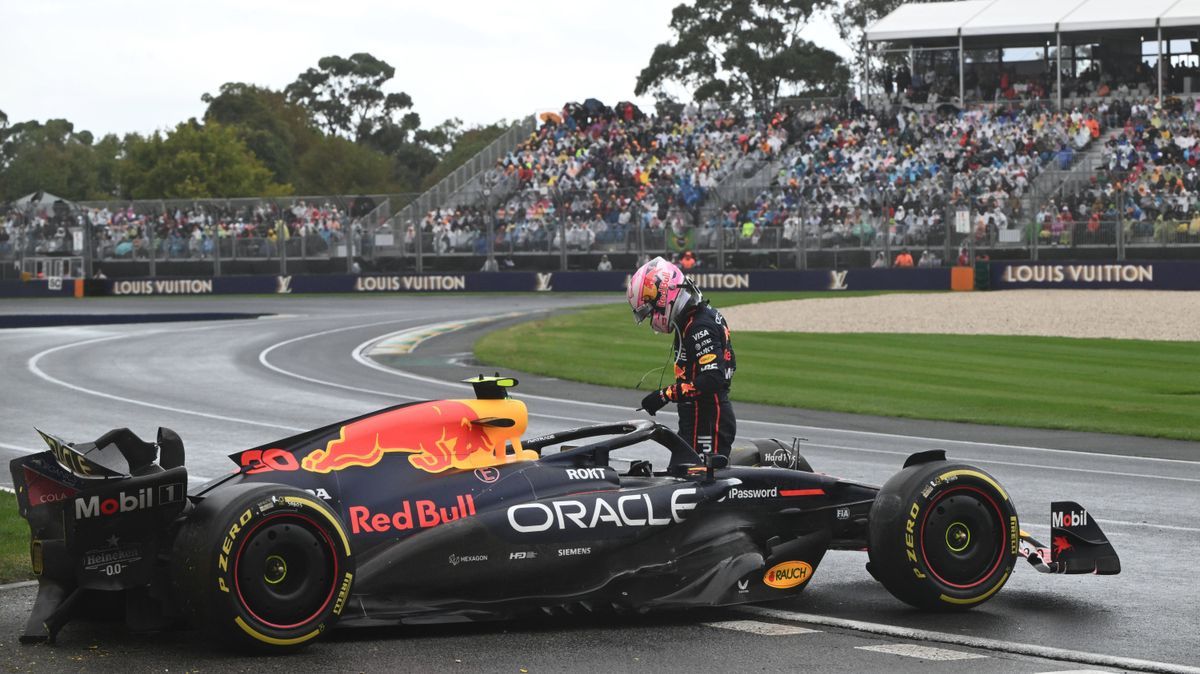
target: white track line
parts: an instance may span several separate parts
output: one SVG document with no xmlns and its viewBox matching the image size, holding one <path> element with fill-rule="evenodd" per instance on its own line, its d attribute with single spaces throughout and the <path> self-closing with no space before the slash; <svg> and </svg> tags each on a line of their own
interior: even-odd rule
<svg viewBox="0 0 1200 674">
<path fill-rule="evenodd" d="M 1200 667 L 1079 651 L 963 635 L 901 627 L 891 625 L 794 612 L 755 606 L 744 606 L 734 609 L 743 613 L 782 620 L 833 627 L 903 639 L 942 643 L 984 650 L 1109 667 L 1175 674 L 1200 674 Z"/>
<path fill-rule="evenodd" d="M 978 457 L 964 457 L 973 462 L 1008 466 L 1055 470 L 1139 478 L 1179 481 L 1200 483 L 1200 478 L 1194 478 L 1103 470 L 1078 468 L 1066 466 L 1053 466 L 1049 465 L 1002 461 Z M 911 452 L 866 448 L 850 446 L 835 445 L 810 441 L 803 443 L 801 447 L 819 447 L 840 450 L 903 456 L 911 455 Z M 1092 457 L 1106 457 L 1112 455 L 1104 454 L 1091 454 Z"/>
<path fill-rule="evenodd" d="M 28 360 L 27 369 L 37 377 L 50 383 L 82 393 L 116 401 L 180 414 L 184 414 L 217 420 L 289 431 L 302 431 L 306 429 L 301 428 L 186 409 L 120 396 L 79 386 L 56 378 L 46 373 L 38 365 L 43 357 L 63 350 L 111 340 L 130 337 L 126 334 L 119 334 L 56 346 L 39 352 Z M 138 334 L 152 334 L 152 332 Z"/>
<path fill-rule="evenodd" d="M 352 352 L 353 359 L 361 365 L 399 377 L 455 388 L 471 388 L 466 384 L 448 382 L 410 373 L 383 365 L 373 360 L 365 353 L 373 343 L 402 335 L 407 331 L 401 331 L 366 341 L 356 347 Z M 1200 483 L 1200 479 L 1066 467 L 971 458 L 975 461 L 1000 465 L 1099 474 Z M 520 399 L 539 400 L 572 405 L 596 406 L 630 412 L 629 408 L 586 401 L 560 399 L 523 393 L 516 396 Z M 816 443 L 810 445 L 850 451 L 906 456 L 912 452 L 864 448 Z M 821 429 L 805 426 L 790 426 L 773 422 L 764 422 L 747 419 L 742 423 L 772 425 L 786 428 L 833 431 L 838 429 Z M 1092 458 L 1102 457 L 1139 458 L 1114 455 L 1077 452 Z M 867 433 L 874 436 L 926 439 L 915 436 L 900 436 L 889 434 Z M 1022 449 L 1027 448 L 1011 445 L 990 445 L 996 447 Z M 981 445 L 985 443 L 970 442 L 964 444 Z M 424 329 L 441 326 L 425 326 Z M 848 431 L 845 433 L 860 433 L 857 431 Z M 1183 462 L 1194 466 L 1194 462 Z M 964 441 L 945 441 L 960 443 Z"/>
<path fill-rule="evenodd" d="M 31 373 L 47 382 L 86 394 L 135 405 L 218 420 L 295 432 L 307 430 L 303 428 L 173 407 L 147 401 L 124 397 L 83 387 L 56 378 L 43 371 L 38 365 L 42 358 L 58 351 L 112 340 L 166 333 L 194 332 L 232 326 L 255 325 L 253 321 L 220 321 L 201 326 L 170 330 L 155 329 L 132 333 L 121 333 L 57 346 L 41 351 L 29 359 L 27 367 Z M 370 327 L 412 319 L 394 319 L 394 320 L 355 325 L 305 336 L 303 338 L 361 327 Z M 263 360 L 261 352 L 259 361 L 272 370 L 276 368 Z M 276 344 L 272 348 L 303 339 L 298 338 Z M 290 377 L 305 378 L 301 375 L 280 371 Z M 353 314 L 346 317 L 353 317 L 378 314 Z M 393 397 L 417 399 L 388 393 Z M 296 316 L 300 319 L 313 318 L 306 316 Z M 329 382 L 321 382 L 329 385 L 338 386 Z"/>
<path fill-rule="evenodd" d="M 259 353 L 258 359 L 261 365 L 277 373 L 311 383 L 355 392 L 379 396 L 391 399 L 401 399 L 415 401 L 422 401 L 430 399 L 426 396 L 413 396 L 387 391 L 339 383 L 307 376 L 280 367 L 268 361 L 268 355 L 278 348 L 301 341 L 351 329 L 398 322 L 396 319 L 377 323 L 333 329 L 295 337 L 269 346 Z M 377 337 L 360 344 L 352 353 L 356 361 L 389 374 L 396 374 L 394 370 L 378 364 L 363 356 L 360 352 L 369 345 L 392 336 L 425 331 L 443 324 L 430 325 L 426 324 L 391 333 L 383 337 Z M 601 423 L 601 420 L 533 413 L 534 418 L 549 419 L 588 423 Z M 437 383 L 458 388 L 471 389 L 470 385 L 436 380 Z M 513 316 L 515 314 L 505 314 L 480 320 L 494 320 Z"/>
<path fill-rule="evenodd" d="M 471 385 L 425 377 L 389 367 L 375 361 L 366 355 L 372 345 L 384 340 L 441 327 L 450 323 L 417 326 L 370 339 L 361 343 L 352 350 L 352 358 L 361 365 L 390 375 L 456 389 L 470 389 Z M 349 328 L 339 328 L 293 338 L 270 346 L 258 355 L 260 363 L 276 372 L 314 383 L 362 393 L 416 400 L 425 399 L 316 379 L 288 371 L 267 362 L 266 356 L 276 348 L 307 339 L 345 330 Z M 1144 478 L 1196 482 L 1200 479 L 1055 466 L 1014 462 L 1007 462 L 971 457 L 971 461 L 1009 466 Z M 808 446 L 855 452 L 908 456 L 911 452 L 875 449 L 819 443 L 807 443 Z M 1194 528 L 1113 520 L 1097 520 L 1102 523 L 1130 527 L 1164 529 L 1191 532 L 1200 531 Z M 582 401 L 556 399 L 543 396 L 520 394 L 516 398 L 540 400 L 552 402 L 606 407 L 629 411 L 625 408 Z M 600 424 L 601 420 L 532 413 L 530 417 Z M 1093 458 L 1114 455 L 1081 453 Z M 750 420 L 745 423 L 761 423 Z"/>
<path fill-rule="evenodd" d="M 347 385 L 311 377 L 286 370 L 270 363 L 267 357 L 273 350 L 298 342 L 313 338 L 361 328 L 412 321 L 412 319 L 395 319 L 386 321 L 348 326 L 308 334 L 292 338 L 270 345 L 259 353 L 258 358 L 259 363 L 271 371 L 307 382 L 330 387 L 393 398 L 416 401 L 427 399 L 397 393 Z"/>
<path fill-rule="evenodd" d="M 931 661 L 951 661 L 988 658 L 981 654 L 909 644 L 882 644 L 869 646 L 856 646 L 856 650 L 870 651 Z"/>
<path fill-rule="evenodd" d="M 703 625 L 715 628 L 737 631 L 763 636 L 789 636 L 803 634 L 821 633 L 820 631 L 795 625 L 774 623 L 751 620 L 730 620 L 726 621 L 700 623 Z"/>
<path fill-rule="evenodd" d="M 1092 518 L 1098 523 L 1107 526 L 1127 527 L 1165 530 L 1192 533 L 1200 533 L 1200 528 L 1187 527 L 1146 522 L 1137 522 L 1096 518 Z M 1023 521 L 1021 523 L 1022 527 L 1043 529 L 1048 531 L 1052 528 L 1048 525 Z"/>
<path fill-rule="evenodd" d="M 0 449 L 7 449 L 21 452 L 27 454 L 31 454 L 46 450 L 33 449 L 21 446 L 0 442 Z M 206 482 L 216 478 L 194 474 L 189 471 L 189 481 L 197 481 Z M 0 490 L 7 491 L 13 491 L 8 487 L 0 486 Z"/>
<path fill-rule="evenodd" d="M 280 367 L 268 361 L 268 355 L 278 348 L 309 339 L 352 329 L 402 322 L 399 319 L 326 330 L 299 336 L 270 345 L 258 354 L 258 362 L 268 369 L 282 375 L 319 385 L 392 399 L 419 401 L 427 400 L 428 396 L 412 396 L 394 392 L 344 384 L 307 376 Z M 444 324 L 420 325 L 380 337 L 373 338 L 359 345 L 352 353 L 356 361 L 389 374 L 396 372 L 362 356 L 360 351 L 369 345 L 391 336 L 425 331 L 433 327 L 437 327 Z M 559 420 L 588 423 L 601 423 L 601 420 L 533 413 L 533 418 Z M 436 380 L 441 384 L 470 389 L 469 385 Z M 487 317 L 478 321 L 506 318 L 521 314 L 503 314 L 495 317 Z"/>
<path fill-rule="evenodd" d="M 930 442 L 977 446 L 991 449 L 997 447 L 1017 450 L 1079 455 L 1092 458 L 1101 457 L 1128 460 L 1187 464 L 1193 466 L 1198 465 L 1195 461 L 1091 452 L 962 440 L 953 440 L 913 435 L 853 430 L 745 419 L 744 423 L 772 426 L 793 430 L 797 429 L 859 436 L 863 435 L 884 438 L 902 438 Z M 405 330 L 368 340 L 355 348 L 352 355 L 356 361 L 365 366 L 396 376 L 435 385 L 453 388 L 469 388 L 469 385 L 446 381 L 414 374 L 382 365 L 365 356 L 364 352 L 372 343 L 403 334 Z M 566 400 L 550 397 L 523 393 L 516 397 L 524 399 L 545 401 L 621 411 L 627 413 L 631 411 L 629 407 L 597 402 L 577 400 Z M 447 324 L 424 325 L 425 329 L 442 327 Z M 663 415 L 671 415 L 666 412 L 659 412 Z"/>
</svg>

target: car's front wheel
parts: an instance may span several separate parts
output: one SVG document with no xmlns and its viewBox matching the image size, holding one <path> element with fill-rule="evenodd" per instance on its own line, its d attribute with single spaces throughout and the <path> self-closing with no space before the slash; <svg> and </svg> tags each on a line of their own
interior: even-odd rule
<svg viewBox="0 0 1200 674">
<path fill-rule="evenodd" d="M 869 571 L 896 597 L 914 606 L 927 609 L 958 610 L 973 607 L 991 598 L 1007 581 L 1013 569 L 1020 540 L 1017 513 L 1006 490 L 990 474 L 972 466 L 938 460 L 906 467 L 883 485 L 869 513 Z"/>
</svg>

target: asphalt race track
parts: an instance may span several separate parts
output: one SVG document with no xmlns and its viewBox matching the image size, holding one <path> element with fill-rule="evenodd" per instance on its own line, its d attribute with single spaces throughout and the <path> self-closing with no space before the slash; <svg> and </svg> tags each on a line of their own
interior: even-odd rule
<svg viewBox="0 0 1200 674">
<path fill-rule="evenodd" d="M 134 637 L 106 624 L 71 624 L 55 646 L 21 647 L 16 642 L 34 594 L 32 587 L 0 589 L 0 667 L 10 671 L 125 670 L 392 671 L 743 670 L 1048 672 L 1083 669 L 1185 671 L 1200 665 L 1200 590 L 1195 571 L 1200 545 L 1200 443 L 871 418 L 746 405 L 738 406 L 739 436 L 806 438 L 804 453 L 817 471 L 880 485 L 914 452 L 937 447 L 992 472 L 1013 494 L 1027 531 L 1047 535 L 1051 499 L 1078 500 L 1096 518 L 1123 559 L 1121 576 L 1046 576 L 1021 563 L 1003 591 L 979 609 L 957 614 L 922 614 L 896 601 L 864 571 L 864 553 L 830 552 L 804 595 L 761 610 L 725 609 L 628 617 L 572 617 L 545 621 L 344 630 L 294 657 L 255 660 L 215 650 L 192 633 Z M 590 296 L 461 295 L 457 296 L 191 299 L 18 300 L 0 303 L 0 314 L 236 312 L 276 314 L 245 320 L 0 329 L 0 459 L 41 450 L 33 425 L 73 441 L 90 441 L 112 427 L 127 426 L 148 439 L 160 424 L 175 429 L 186 442 L 188 471 L 200 481 L 230 471 L 229 453 L 399 401 L 470 396 L 464 385 L 450 383 L 484 370 L 470 361 L 470 346 L 480 332 L 529 313 L 618 298 Z M 591 423 L 631 418 L 642 394 L 525 376 L 515 394 L 530 405 L 530 435 Z M 500 322 L 476 323 L 423 342 L 410 354 L 371 361 L 359 348 L 385 335 L 474 318 L 501 316 Z M 0 484 L 10 485 L 6 466 Z"/>
</svg>

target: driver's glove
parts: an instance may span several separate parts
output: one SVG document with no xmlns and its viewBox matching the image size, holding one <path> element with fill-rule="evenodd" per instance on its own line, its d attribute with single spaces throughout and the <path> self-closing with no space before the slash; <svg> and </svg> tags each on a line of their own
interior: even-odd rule
<svg viewBox="0 0 1200 674">
<path fill-rule="evenodd" d="M 653 416 L 669 402 L 665 389 L 663 390 L 653 391 L 644 397 L 641 403 L 641 407 L 649 414 Z"/>
</svg>

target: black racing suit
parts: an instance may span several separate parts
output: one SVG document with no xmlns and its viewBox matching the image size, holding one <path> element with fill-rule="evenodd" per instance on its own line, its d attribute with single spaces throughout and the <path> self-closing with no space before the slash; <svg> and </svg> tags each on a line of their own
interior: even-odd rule
<svg viewBox="0 0 1200 674">
<path fill-rule="evenodd" d="M 706 302 L 702 302 L 677 319 L 675 375 L 677 383 L 663 390 L 664 397 L 677 403 L 680 428 L 678 433 L 700 453 L 713 452 L 728 455 L 736 433 L 736 421 L 728 395 L 736 364 L 729 330 L 723 316 Z"/>
</svg>

